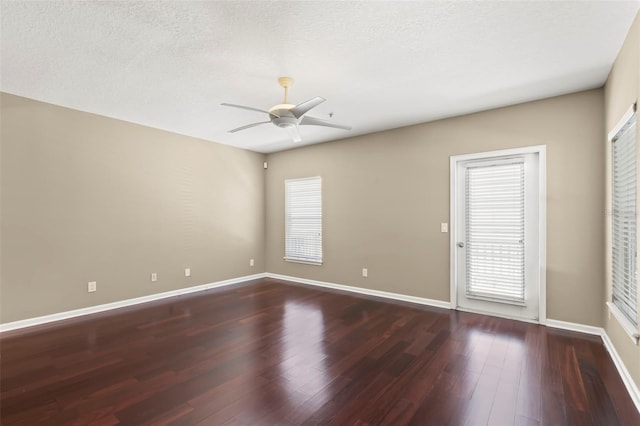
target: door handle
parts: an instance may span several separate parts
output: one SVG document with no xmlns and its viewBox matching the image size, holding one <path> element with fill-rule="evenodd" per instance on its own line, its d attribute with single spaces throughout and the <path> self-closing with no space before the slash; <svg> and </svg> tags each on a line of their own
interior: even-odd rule
<svg viewBox="0 0 640 426">
<path fill-rule="evenodd" d="M 459 248 L 463 248 L 464 246 L 464 242 L 458 242 L 457 245 Z"/>
</svg>

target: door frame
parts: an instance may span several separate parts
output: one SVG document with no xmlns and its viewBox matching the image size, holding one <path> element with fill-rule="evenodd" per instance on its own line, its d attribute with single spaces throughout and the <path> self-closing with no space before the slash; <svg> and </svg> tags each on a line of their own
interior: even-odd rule
<svg viewBox="0 0 640 426">
<path fill-rule="evenodd" d="M 538 154 L 538 183 L 539 201 L 538 205 L 539 259 L 539 290 L 538 299 L 539 311 L 537 323 L 546 325 L 546 145 L 538 145 L 525 147 L 476 153 L 451 156 L 450 161 L 450 288 L 451 309 L 459 310 L 457 292 L 457 275 L 458 263 L 456 246 L 458 239 L 457 215 L 459 207 L 457 201 L 457 192 L 458 184 L 457 171 L 458 163 L 471 160 L 481 160 L 496 157 L 520 155 L 525 154 Z M 521 318 L 509 317 L 521 321 L 528 321 Z"/>
</svg>

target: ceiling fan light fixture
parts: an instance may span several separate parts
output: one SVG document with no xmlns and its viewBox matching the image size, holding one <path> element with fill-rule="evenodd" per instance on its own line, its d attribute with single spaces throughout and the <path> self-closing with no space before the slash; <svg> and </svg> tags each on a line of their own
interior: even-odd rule
<svg viewBox="0 0 640 426">
<path fill-rule="evenodd" d="M 282 117 L 273 117 L 271 120 L 273 124 L 280 128 L 292 128 L 297 126 L 298 122 L 298 120 L 294 117 L 280 116 Z"/>
</svg>

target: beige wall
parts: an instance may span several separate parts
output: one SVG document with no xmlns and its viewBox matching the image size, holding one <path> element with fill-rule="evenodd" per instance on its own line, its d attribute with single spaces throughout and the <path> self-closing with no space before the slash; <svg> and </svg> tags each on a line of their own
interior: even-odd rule
<svg viewBox="0 0 640 426">
<path fill-rule="evenodd" d="M 547 145 L 547 302 L 549 318 L 598 326 L 602 325 L 604 290 L 604 167 L 602 141 L 604 130 L 603 90 L 599 89 L 343 140 L 268 155 L 269 167 L 266 180 L 266 267 L 269 272 L 445 301 L 449 301 L 449 234 L 440 233 L 440 222 L 449 222 L 449 157 L 454 155 L 543 144 Z M 289 263 L 282 260 L 284 249 L 284 179 L 320 175 L 323 180 L 324 265 L 320 266 Z M 368 267 L 369 278 L 361 278 L 362 267 Z"/>
<path fill-rule="evenodd" d="M 618 55 L 605 86 L 605 94 L 606 132 L 610 131 L 633 103 L 640 99 L 640 12 L 636 17 L 634 22 L 622 48 Z M 604 328 L 637 385 L 640 386 L 640 347 L 633 343 L 616 319 L 605 309 Z M 610 293 L 611 283 L 609 271 L 607 277 L 607 293 L 606 300 L 611 300 Z M 610 198 L 609 185 L 607 185 L 607 211 L 610 211 Z M 610 163 L 606 160 L 607 176 L 610 172 Z M 608 263 L 607 270 L 610 270 L 610 256 L 607 252 Z M 638 127 L 637 141 L 640 141 L 640 127 Z M 610 235 L 607 235 L 607 240 L 610 241 Z M 640 179 L 638 187 L 640 189 Z M 610 220 L 606 220 L 608 225 Z"/>
<path fill-rule="evenodd" d="M 1 180 L 2 184 L 0 318 L 2 323 L 237 277 L 264 272 L 264 184 L 263 155 L 14 96 L 1 94 Z M 98 292 L 87 293 L 87 281 L 97 281 Z M 192 267 L 192 278 L 184 277 L 184 267 Z M 151 272 L 158 272 L 158 282 L 150 282 Z M 256 258 L 256 267 L 249 267 L 249 258 Z"/>
</svg>

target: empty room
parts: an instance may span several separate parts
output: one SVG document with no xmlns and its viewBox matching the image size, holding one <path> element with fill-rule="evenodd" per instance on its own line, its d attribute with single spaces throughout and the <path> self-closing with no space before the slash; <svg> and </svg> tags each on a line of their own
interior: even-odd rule
<svg viewBox="0 0 640 426">
<path fill-rule="evenodd" d="M 640 1 L 56 1 L 0 0 L 0 423 L 4 425 L 521 425 L 640 425 L 640 377 L 638 251 L 640 44 Z"/>
</svg>

